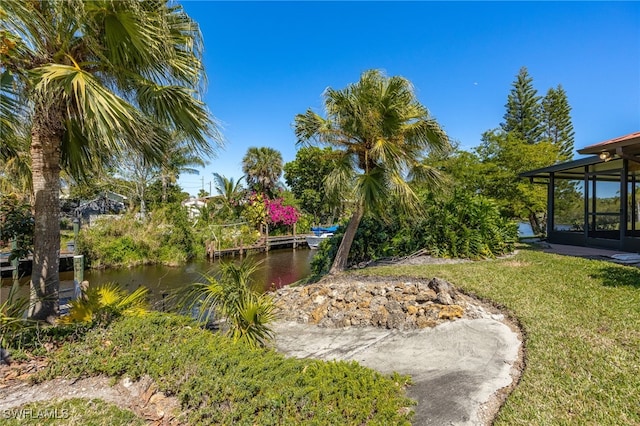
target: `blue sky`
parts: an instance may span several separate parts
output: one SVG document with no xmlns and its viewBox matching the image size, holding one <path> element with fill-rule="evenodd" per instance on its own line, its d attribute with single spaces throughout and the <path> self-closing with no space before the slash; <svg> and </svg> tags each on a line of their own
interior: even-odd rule
<svg viewBox="0 0 640 426">
<path fill-rule="evenodd" d="M 183 175 L 179 182 L 183 189 L 195 195 L 203 185 L 208 192 L 213 172 L 237 178 L 242 175 L 241 160 L 250 146 L 267 146 L 279 149 L 285 162 L 294 160 L 297 147 L 292 125 L 295 115 L 310 108 L 322 113 L 322 93 L 328 87 L 340 89 L 357 80 L 364 70 L 375 68 L 384 70 L 387 75 L 400 75 L 412 81 L 419 99 L 462 149 L 470 150 L 479 145 L 482 132 L 499 126 L 504 114 L 506 99 L 520 67 L 526 66 L 540 95 L 559 84 L 565 88 L 571 106 L 577 148 L 640 130 L 640 3 L 634 2 L 238 2 L 182 1 L 185 11 L 200 24 L 205 44 L 204 54 L 208 83 L 205 100 L 211 112 L 221 124 L 226 146 L 199 175 Z"/>
</svg>

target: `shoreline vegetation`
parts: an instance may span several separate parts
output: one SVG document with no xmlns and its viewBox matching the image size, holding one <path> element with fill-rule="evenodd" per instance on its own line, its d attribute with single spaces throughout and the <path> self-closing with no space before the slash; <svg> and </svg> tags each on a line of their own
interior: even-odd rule
<svg viewBox="0 0 640 426">
<path fill-rule="evenodd" d="M 520 380 L 498 413 L 494 424 L 639 424 L 640 416 L 637 404 L 640 399 L 640 313 L 640 269 L 606 262 L 543 253 L 530 246 L 519 245 L 516 254 L 496 259 L 459 263 L 383 266 L 369 267 L 345 274 L 345 280 L 352 274 L 379 277 L 441 278 L 450 282 L 459 290 L 494 304 L 518 322 L 522 328 L 525 350 L 524 370 Z M 228 407 L 240 410 L 234 420 L 242 422 L 249 410 L 275 422 L 284 412 L 291 421 L 302 421 L 310 402 L 288 397 L 279 399 L 265 390 L 273 382 L 280 383 L 279 395 L 285 388 L 287 395 L 304 395 L 310 383 L 297 381 L 279 382 L 296 370 L 298 375 L 306 368 L 297 360 L 285 360 L 265 349 L 251 350 L 187 324 L 188 320 L 169 315 L 154 313 L 145 319 L 126 318 L 115 322 L 107 329 L 95 329 L 82 338 L 47 356 L 54 361 L 39 377 L 84 377 L 102 373 L 115 378 L 124 376 L 136 378 L 148 373 L 163 387 L 178 386 L 171 392 L 178 392 L 182 413 L 192 419 L 214 419 L 229 414 Z M 321 409 L 334 413 L 350 413 L 347 422 L 395 423 L 409 422 L 393 410 L 411 406 L 402 396 L 401 388 L 406 379 L 388 382 L 356 364 L 314 363 L 316 386 L 330 386 L 329 396 L 315 395 L 331 406 Z M 371 393 L 358 394 L 362 380 L 377 384 L 378 400 L 385 400 L 384 406 L 371 406 Z M 165 338 L 156 344 L 152 328 L 159 324 L 163 336 L 168 328 L 183 337 L 168 345 Z M 269 379 L 248 378 L 252 364 L 269 371 Z M 175 353 L 184 354 L 177 357 L 195 356 L 187 372 L 176 374 L 176 368 L 185 368 L 184 358 L 177 366 Z M 234 400 L 239 395 L 260 395 L 258 406 Z M 351 413 L 345 404 L 352 396 L 363 404 L 358 413 Z M 199 350 L 192 344 L 193 340 L 206 339 L 208 350 Z M 226 389 L 223 400 L 212 401 L 215 394 L 210 389 Z M 212 369 L 200 375 L 197 370 L 221 363 L 228 367 Z M 318 424 L 329 424 L 338 418 L 315 418 Z M 131 339 L 143 335 L 146 341 L 131 345 Z M 274 401 L 278 401 L 278 411 L 261 411 L 274 408 Z M 231 355 L 221 360 L 221 351 Z M 177 391 L 182 386 L 192 390 Z"/>
</svg>

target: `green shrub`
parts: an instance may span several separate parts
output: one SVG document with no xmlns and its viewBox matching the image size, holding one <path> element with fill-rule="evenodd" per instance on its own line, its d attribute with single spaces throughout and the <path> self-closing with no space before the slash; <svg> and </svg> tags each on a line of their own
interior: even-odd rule
<svg viewBox="0 0 640 426">
<path fill-rule="evenodd" d="M 211 240 L 215 236 L 216 240 L 219 244 L 220 249 L 233 248 L 241 245 L 245 247 L 256 244 L 260 238 L 260 232 L 254 229 L 250 226 L 246 224 L 240 224 L 235 226 L 211 225 L 201 231 L 203 235 L 207 235 Z"/>
<path fill-rule="evenodd" d="M 333 260 L 335 257 L 344 231 L 344 227 L 340 227 L 333 237 L 321 241 L 315 254 L 312 259 L 310 268 L 313 276 L 309 279 L 312 281 L 321 276 L 328 273 L 332 265 Z"/>
<path fill-rule="evenodd" d="M 15 360 L 27 360 L 32 356 L 41 356 L 46 355 L 50 352 L 51 348 L 59 347 L 66 342 L 75 342 L 83 338 L 86 333 L 91 327 L 86 324 L 57 324 L 55 327 L 45 323 L 35 323 L 28 327 L 24 327 L 14 334 L 14 339 L 9 342 L 9 349 L 12 349 L 12 358 Z"/>
<path fill-rule="evenodd" d="M 88 263 L 93 267 L 131 266 L 139 264 L 150 264 L 159 263 L 173 266 L 185 263 L 199 254 L 204 255 L 204 243 L 201 238 L 197 237 L 184 208 L 178 204 L 164 207 L 151 212 L 145 220 L 140 220 L 132 213 L 120 216 L 116 219 L 103 220 L 90 228 L 84 228 L 80 234 L 77 243 L 79 252 L 85 255 Z"/>
<path fill-rule="evenodd" d="M 450 199 L 434 203 L 427 211 L 417 230 L 418 239 L 423 247 L 428 249 L 434 256 L 468 258 L 475 259 L 490 258 L 513 251 L 517 238 L 517 226 L 515 222 L 505 219 L 500 215 L 498 206 L 491 200 L 485 197 L 457 191 Z"/>
<path fill-rule="evenodd" d="M 422 215 L 418 219 L 389 214 L 392 220 L 387 220 L 369 215 L 364 216 L 356 233 L 349 255 L 348 261 L 351 265 L 387 257 L 406 256 L 421 250 L 427 250 L 431 255 L 439 257 L 466 258 L 475 259 L 490 258 L 513 251 L 517 240 L 517 223 L 501 217 L 498 207 L 488 198 L 455 190 L 450 198 L 438 200 L 428 195 L 422 202 Z M 312 272 L 318 276 L 328 272 L 344 232 L 344 228 L 340 228 L 334 237 L 322 243 L 312 261 Z"/>
<path fill-rule="evenodd" d="M 10 241 L 14 240 L 16 244 L 16 248 L 11 249 L 10 259 L 26 257 L 32 251 L 34 228 L 34 219 L 29 204 L 24 202 L 15 194 L 0 194 L 0 248 L 10 245 Z"/>
<path fill-rule="evenodd" d="M 409 415 L 400 409 L 414 404 L 404 396 L 403 388 L 408 378 L 389 378 L 353 362 L 327 362 L 305 359 L 288 359 L 270 349 L 252 348 L 240 342 L 236 343 L 221 334 L 211 333 L 198 327 L 193 320 L 182 316 L 152 312 L 143 318 L 125 317 L 113 322 L 108 328 L 91 330 L 82 342 L 65 345 L 55 356 L 38 380 L 60 376 L 74 377 L 105 374 L 116 378 L 126 376 L 135 380 L 147 374 L 153 378 L 163 392 L 174 395 L 180 400 L 188 424 L 310 424 L 325 425 L 348 424 L 409 424 Z"/>
</svg>

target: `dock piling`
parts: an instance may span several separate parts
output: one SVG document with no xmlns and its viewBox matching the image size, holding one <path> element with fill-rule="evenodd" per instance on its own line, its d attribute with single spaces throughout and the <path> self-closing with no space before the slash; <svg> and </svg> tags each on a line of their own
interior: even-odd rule
<svg viewBox="0 0 640 426">
<path fill-rule="evenodd" d="M 84 255 L 74 255 L 73 259 L 74 281 L 74 298 L 79 298 L 82 292 L 81 285 L 84 280 Z"/>
<path fill-rule="evenodd" d="M 13 282 L 14 284 L 18 283 L 19 277 L 19 260 L 16 256 L 11 262 L 12 270 L 12 276 Z M 15 253 L 15 250 L 17 250 L 17 241 L 14 237 L 11 241 L 11 245 L 12 253 Z"/>
</svg>

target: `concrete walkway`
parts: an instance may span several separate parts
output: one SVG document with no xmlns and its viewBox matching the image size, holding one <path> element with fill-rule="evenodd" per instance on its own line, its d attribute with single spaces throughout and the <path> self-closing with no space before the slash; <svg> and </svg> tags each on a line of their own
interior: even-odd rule
<svg viewBox="0 0 640 426">
<path fill-rule="evenodd" d="M 477 425 L 490 424 L 498 403 L 494 397 L 495 393 L 512 383 L 512 368 L 518 360 L 521 343 L 517 334 L 501 321 L 491 318 L 457 320 L 431 328 L 409 331 L 389 330 L 370 327 L 334 329 L 292 322 L 279 322 L 273 327 L 276 334 L 276 349 L 289 356 L 330 360 L 352 360 L 385 374 L 396 372 L 411 376 L 413 384 L 408 388 L 408 395 L 418 401 L 413 423 L 417 425 Z"/>
<path fill-rule="evenodd" d="M 576 246 L 542 242 L 538 244 L 544 252 L 548 253 L 579 257 L 590 259 L 611 261 L 611 262 L 633 266 L 640 266 L 640 257 L 637 253 L 633 253 L 610 249 Z"/>
</svg>

